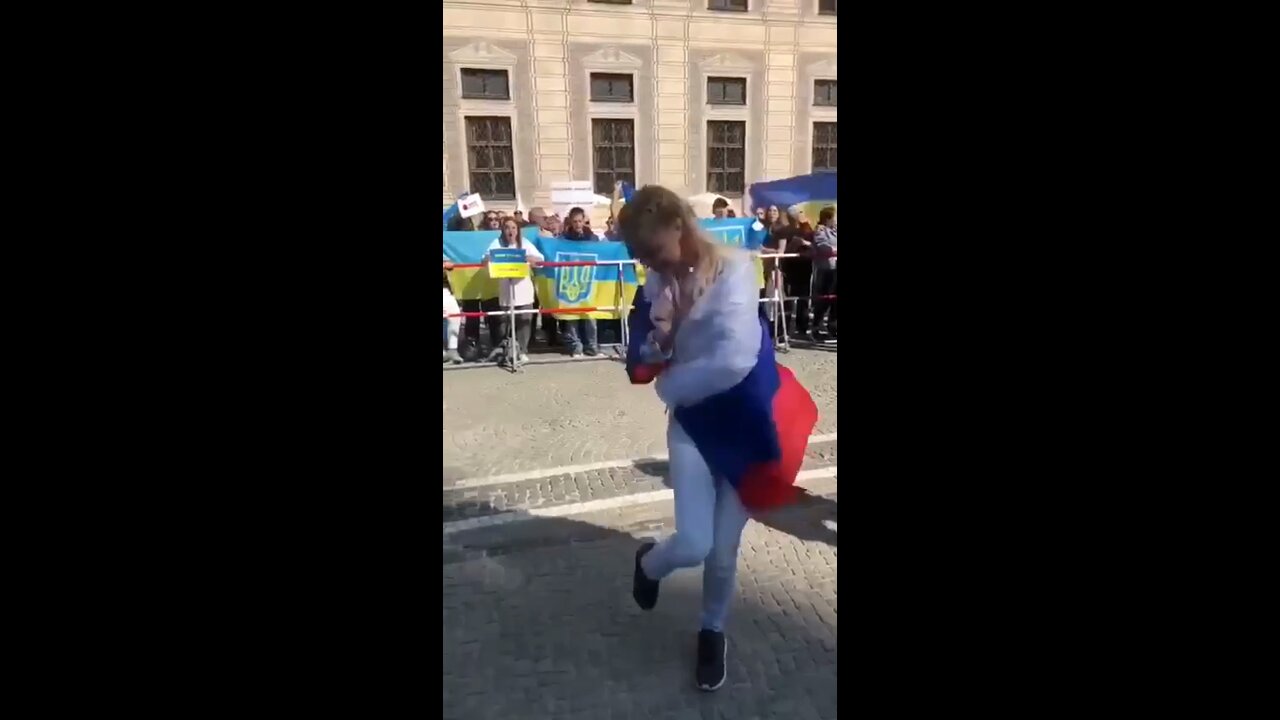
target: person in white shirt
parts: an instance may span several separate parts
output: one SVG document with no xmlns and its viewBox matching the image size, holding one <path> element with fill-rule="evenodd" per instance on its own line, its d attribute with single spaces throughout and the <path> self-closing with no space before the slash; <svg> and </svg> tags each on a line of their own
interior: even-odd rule
<svg viewBox="0 0 1280 720">
<path fill-rule="evenodd" d="M 534 285 L 531 277 L 516 279 L 504 279 L 499 282 L 499 304 L 504 308 L 513 308 L 517 310 L 528 310 L 533 308 L 535 296 Z M 512 218 L 508 217 L 502 221 L 501 234 L 487 249 L 514 248 L 524 249 L 530 264 L 535 266 L 545 258 L 533 244 L 524 245 L 518 223 Z M 515 315 L 515 329 L 520 362 L 528 362 L 527 352 L 532 326 L 532 313 L 524 313 Z M 490 316 L 498 329 L 498 336 L 506 346 L 510 330 L 507 325 L 508 315 Z M 486 265 L 489 257 L 486 252 Z"/>
<path fill-rule="evenodd" d="M 443 262 L 443 302 L 444 324 L 444 338 L 446 346 L 446 350 L 443 356 L 443 362 L 458 364 L 462 363 L 463 359 L 458 353 L 458 336 L 462 324 L 460 317 L 447 317 L 452 314 L 457 314 L 461 312 L 459 304 L 451 291 L 448 273 L 455 265 L 446 258 Z"/>
<path fill-rule="evenodd" d="M 698 220 L 685 200 L 667 188 L 651 185 L 639 190 L 621 212 L 618 223 L 631 256 L 649 268 L 643 292 L 653 305 L 651 317 L 656 330 L 648 340 L 650 348 L 668 361 L 654 383 L 658 397 L 668 408 L 669 479 L 674 492 L 675 533 L 660 543 L 645 543 L 636 551 L 633 574 L 633 597 L 642 610 L 651 610 L 657 602 L 660 581 L 679 568 L 702 565 L 702 628 L 698 635 L 696 681 L 701 690 L 714 691 L 725 683 L 727 648 L 724 627 L 734 594 L 740 537 L 749 515 L 736 490 L 725 478 L 716 477 L 676 416 L 678 409 L 693 406 L 738 384 L 756 367 L 763 339 L 755 263 L 746 252 L 717 244 L 701 233 Z"/>
</svg>

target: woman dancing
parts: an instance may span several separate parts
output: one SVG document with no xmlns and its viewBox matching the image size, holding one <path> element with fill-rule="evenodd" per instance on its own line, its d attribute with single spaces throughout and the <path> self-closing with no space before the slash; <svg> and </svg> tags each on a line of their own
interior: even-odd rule
<svg viewBox="0 0 1280 720">
<path fill-rule="evenodd" d="M 646 382 L 656 374 L 655 390 L 668 409 L 669 468 L 674 495 L 676 533 L 659 544 L 645 543 L 635 554 L 632 596 L 642 609 L 651 610 L 657 602 L 660 581 L 676 569 L 704 565 L 701 628 L 698 634 L 696 681 L 699 688 L 712 692 L 723 685 L 726 675 L 727 645 L 724 626 L 734 589 L 739 541 L 750 510 L 778 504 L 791 496 L 778 489 L 792 490 L 809 432 L 816 421 L 816 406 L 788 372 L 776 366 L 760 310 L 756 266 L 748 253 L 711 242 L 700 233 L 697 219 L 686 202 L 668 189 L 651 185 L 638 191 L 619 214 L 618 228 L 633 258 L 648 267 L 647 282 L 632 314 L 633 341 L 628 354 L 628 370 L 634 382 Z M 779 433 L 780 397 L 802 412 L 785 411 L 793 429 Z"/>
</svg>

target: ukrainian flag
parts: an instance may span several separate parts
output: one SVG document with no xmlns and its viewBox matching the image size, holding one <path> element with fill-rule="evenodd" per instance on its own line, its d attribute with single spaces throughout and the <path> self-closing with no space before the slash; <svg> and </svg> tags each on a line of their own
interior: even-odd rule
<svg viewBox="0 0 1280 720">
<path fill-rule="evenodd" d="M 747 218 L 705 219 L 700 221 L 700 227 L 707 236 L 717 242 L 758 252 L 767 236 L 767 229 L 752 217 Z M 765 285 L 763 261 L 757 257 L 756 262 L 759 287 L 763 289 Z"/>
<path fill-rule="evenodd" d="M 534 271 L 534 282 L 539 302 L 544 309 L 560 309 L 594 307 L 625 307 L 631 304 L 638 286 L 637 268 L 635 264 L 622 265 L 621 283 L 619 283 L 619 265 L 578 266 L 541 268 Z M 624 244 L 617 242 L 603 242 L 577 241 L 538 237 L 533 241 L 548 262 L 599 262 L 631 259 Z M 617 311 L 593 311 L 588 313 L 552 314 L 558 319 L 579 319 L 583 317 L 598 319 L 618 319 L 622 315 Z"/>
<path fill-rule="evenodd" d="M 638 285 L 645 284 L 644 269 L 636 263 L 622 265 L 622 284 L 618 282 L 618 265 L 606 265 L 539 268 L 532 273 L 539 303 L 545 309 L 630 306 Z M 549 262 L 587 261 L 598 262 L 631 259 L 624 244 L 619 242 L 585 242 L 541 237 L 533 226 L 522 229 L 523 240 L 536 246 Z M 767 233 L 762 226 L 757 229 L 755 218 L 701 219 L 700 226 L 713 241 L 758 252 Z M 488 247 L 499 235 L 498 231 L 445 231 L 443 235 L 444 257 L 458 264 L 482 263 Z M 491 278 L 483 268 L 456 268 L 449 273 L 453 295 L 460 300 L 482 300 L 498 298 L 499 282 Z M 593 311 L 588 313 L 554 314 L 558 319 L 576 319 L 585 316 L 597 319 L 619 319 L 618 311 Z M 764 287 L 763 264 L 757 259 L 759 287 Z"/>
<path fill-rule="evenodd" d="M 488 247 L 499 235 L 498 231 L 447 231 L 443 233 L 444 257 L 455 263 L 462 264 L 482 263 Z M 479 300 L 496 299 L 499 294 L 498 281 L 490 278 L 485 268 L 456 268 L 449 272 L 449 281 L 454 296 L 460 300 Z M 536 228 L 530 227 L 522 230 L 523 242 L 531 242 L 537 235 Z"/>
<path fill-rule="evenodd" d="M 810 223 L 816 226 L 821 209 L 829 205 L 835 207 L 837 200 L 837 174 L 824 172 L 753 184 L 748 188 L 752 209 L 774 205 L 784 212 L 789 208 L 796 206 L 803 210 Z"/>
</svg>

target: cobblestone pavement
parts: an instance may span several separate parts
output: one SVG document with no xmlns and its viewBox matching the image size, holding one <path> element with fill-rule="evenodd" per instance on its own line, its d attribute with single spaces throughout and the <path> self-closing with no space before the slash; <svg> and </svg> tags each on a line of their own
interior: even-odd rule
<svg viewBox="0 0 1280 720">
<path fill-rule="evenodd" d="M 621 364 L 610 360 L 582 360 L 529 366 L 516 375 L 493 367 L 465 367 L 444 372 L 444 483 L 465 478 L 625 458 L 648 457 L 665 453 L 665 413 L 651 386 L 630 386 Z M 815 434 L 836 433 L 836 352 L 794 348 L 790 353 L 777 355 L 780 362 L 791 368 L 811 394 L 820 411 Z"/>
<path fill-rule="evenodd" d="M 666 418 L 650 387 L 630 387 L 619 364 L 600 360 L 534 366 L 517 376 L 490 367 L 445 373 L 443 596 L 444 718 L 576 719 L 643 718 L 836 718 L 837 453 L 831 439 L 811 441 L 800 483 L 808 492 L 799 503 L 748 522 L 739 555 L 738 590 L 726 630 L 729 640 L 728 679 L 719 692 L 706 694 L 694 688 L 693 673 L 701 588 L 700 568 L 678 571 L 663 582 L 657 609 L 641 612 L 629 595 L 634 553 L 642 538 L 659 538 L 674 531 L 665 460 L 651 459 L 580 470 L 562 466 L 665 455 Z M 820 407 L 818 435 L 835 434 L 835 353 L 799 350 L 779 358 L 795 370 Z"/>
<path fill-rule="evenodd" d="M 836 718 L 837 554 L 834 531 L 824 522 L 834 518 L 835 497 L 816 496 L 765 524 L 753 521 L 745 529 L 739 558 L 738 591 L 726 630 L 729 641 L 728 679 L 718 693 L 702 693 L 693 686 L 694 659 L 701 585 L 700 569 L 677 571 L 663 582 L 658 606 L 651 612 L 640 611 L 629 596 L 633 558 L 638 542 L 632 535 L 577 518 L 536 519 L 519 525 L 523 540 L 511 543 L 512 526 L 490 529 L 491 539 L 507 538 L 504 550 L 444 564 L 444 718 L 580 718 L 584 720 L 615 718 Z M 658 508 L 628 508 L 634 524 L 662 515 Z"/>
<path fill-rule="evenodd" d="M 446 488 L 443 493 L 443 521 L 447 522 L 561 503 L 576 503 L 655 491 L 668 487 L 668 465 L 666 461 L 643 461 L 634 464 L 588 471 L 568 473 L 473 488 Z M 837 459 L 837 447 L 835 442 L 817 442 L 807 448 L 803 471 L 835 466 Z"/>
</svg>

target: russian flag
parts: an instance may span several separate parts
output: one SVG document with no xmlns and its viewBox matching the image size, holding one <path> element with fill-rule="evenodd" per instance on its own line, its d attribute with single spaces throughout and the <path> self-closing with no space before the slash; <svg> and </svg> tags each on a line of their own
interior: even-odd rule
<svg viewBox="0 0 1280 720">
<path fill-rule="evenodd" d="M 776 362 L 763 311 L 759 315 L 761 342 L 755 366 L 742 381 L 730 389 L 690 406 L 675 408 L 675 418 L 695 444 L 714 475 L 725 479 L 736 489 L 747 510 L 762 511 L 786 504 L 799 496 L 794 484 L 802 464 L 809 437 L 817 421 L 817 409 L 810 395 L 790 370 Z M 627 358 L 627 373 L 633 384 L 648 384 L 661 372 L 661 366 L 642 364 L 640 351 L 653 327 L 649 314 L 649 304 L 643 292 L 637 292 L 629 319 L 630 339 Z"/>
</svg>

